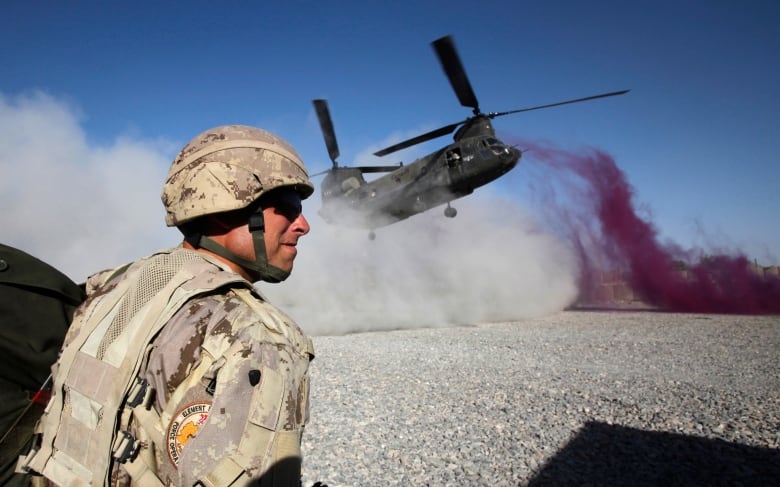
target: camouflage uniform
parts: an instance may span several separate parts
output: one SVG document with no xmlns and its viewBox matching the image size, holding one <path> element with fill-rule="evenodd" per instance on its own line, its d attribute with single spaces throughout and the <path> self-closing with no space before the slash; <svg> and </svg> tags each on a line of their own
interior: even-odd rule
<svg viewBox="0 0 780 487">
<path fill-rule="evenodd" d="M 153 342 L 153 348 L 144 376 L 156 392 L 153 407 L 159 413 L 170 411 L 170 417 L 163 423 L 165 444 L 154 445 L 159 478 L 172 485 L 190 485 L 215 470 L 223 458 L 238 454 L 241 442 L 254 440 L 252 428 L 264 428 L 270 432 L 287 431 L 293 434 L 284 451 L 277 445 L 254 443 L 248 452 L 247 464 L 243 466 L 253 476 L 264 473 L 264 480 L 292 474 L 297 483 L 300 466 L 300 436 L 308 416 L 308 382 L 306 372 L 313 350 L 310 342 L 294 322 L 249 287 L 245 288 L 257 302 L 251 307 L 234 286 L 221 292 L 191 299 L 171 318 Z M 201 361 L 203 353 L 209 353 L 212 364 L 201 378 L 193 380 L 192 373 Z M 115 464 L 112 474 L 112 485 L 130 485 L 120 464 Z"/>
<path fill-rule="evenodd" d="M 300 485 L 301 437 L 308 415 L 308 365 L 313 356 L 311 341 L 291 319 L 264 299 L 251 283 L 232 271 L 225 263 L 205 253 L 180 247 L 158 252 L 127 267 L 95 274 L 87 283 L 87 301 L 77 311 L 54 371 L 53 397 L 42 420 L 42 446 L 21 463 L 58 483 L 73 485 L 245 485 L 250 479 L 262 485 Z M 297 153 L 280 138 L 251 127 L 225 126 L 202 133 L 186 146 L 173 163 L 163 194 L 168 225 L 177 225 L 194 246 L 210 245 L 219 256 L 236 257 L 204 236 L 189 233 L 180 225 L 198 217 L 247 207 L 269 190 L 284 186 L 293 187 L 304 199 L 314 190 Z M 255 246 L 256 262 L 242 262 L 241 267 L 255 270 L 262 279 L 274 282 L 287 275 L 266 262 L 261 225 L 253 231 L 251 216 L 249 226 Z"/>
</svg>

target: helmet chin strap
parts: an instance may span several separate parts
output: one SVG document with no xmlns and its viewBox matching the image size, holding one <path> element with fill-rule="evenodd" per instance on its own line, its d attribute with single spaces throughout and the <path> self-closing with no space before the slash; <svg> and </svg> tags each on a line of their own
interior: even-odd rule
<svg viewBox="0 0 780 487">
<path fill-rule="evenodd" d="M 208 250 L 257 274 L 260 280 L 272 283 L 277 283 L 283 281 L 290 275 L 290 271 L 285 271 L 268 263 L 264 239 L 264 220 L 262 212 L 251 214 L 248 224 L 248 228 L 253 238 L 255 257 L 254 261 L 242 258 L 208 237 L 199 233 L 193 233 L 186 236 L 185 240 L 195 247 L 199 247 Z"/>
</svg>

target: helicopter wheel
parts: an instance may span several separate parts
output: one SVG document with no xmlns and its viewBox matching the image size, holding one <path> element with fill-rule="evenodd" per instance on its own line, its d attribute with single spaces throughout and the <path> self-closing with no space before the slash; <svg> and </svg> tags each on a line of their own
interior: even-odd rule
<svg viewBox="0 0 780 487">
<path fill-rule="evenodd" d="M 448 202 L 446 209 L 445 207 L 444 213 L 445 217 L 449 218 L 453 218 L 457 215 L 457 211 L 456 209 L 451 207 Z"/>
<path fill-rule="evenodd" d="M 373 230 L 369 232 L 368 237 L 371 241 L 375 240 L 376 236 L 375 232 Z"/>
</svg>

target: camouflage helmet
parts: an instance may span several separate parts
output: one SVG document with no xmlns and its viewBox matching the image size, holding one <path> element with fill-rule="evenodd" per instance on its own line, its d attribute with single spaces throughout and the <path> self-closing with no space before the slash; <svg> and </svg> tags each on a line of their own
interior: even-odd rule
<svg viewBox="0 0 780 487">
<path fill-rule="evenodd" d="M 245 208 L 265 193 L 278 187 L 291 186 L 305 198 L 311 195 L 314 189 L 305 166 L 297 152 L 283 139 L 262 129 L 239 125 L 226 125 L 207 130 L 194 138 L 185 146 L 172 163 L 162 193 L 162 200 L 166 210 L 166 226 L 178 226 L 201 216 Z"/>
</svg>

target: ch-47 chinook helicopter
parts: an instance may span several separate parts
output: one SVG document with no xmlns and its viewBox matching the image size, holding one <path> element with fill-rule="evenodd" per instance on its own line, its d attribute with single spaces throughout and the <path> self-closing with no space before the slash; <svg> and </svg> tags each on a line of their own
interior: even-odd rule
<svg viewBox="0 0 780 487">
<path fill-rule="evenodd" d="M 407 165 L 346 167 L 338 165 L 339 150 L 332 121 L 326 100 L 318 99 L 313 102 L 332 164 L 321 184 L 322 206 L 318 214 L 328 223 L 369 229 L 369 239 L 375 239 L 374 229 L 391 224 L 445 203 L 444 215 L 452 219 L 458 213 L 449 202 L 472 193 L 477 188 L 497 179 L 516 166 L 522 154 L 520 150 L 501 141 L 496 136 L 491 121 L 495 117 L 623 94 L 630 90 L 619 91 L 509 111 L 482 113 L 451 37 L 446 35 L 431 44 L 462 106 L 473 108 L 473 115 L 463 120 L 420 135 L 375 152 L 375 156 L 383 156 L 426 141 L 455 132 L 452 143 Z M 385 173 L 389 173 L 369 182 L 362 176 L 366 173 Z"/>
</svg>

